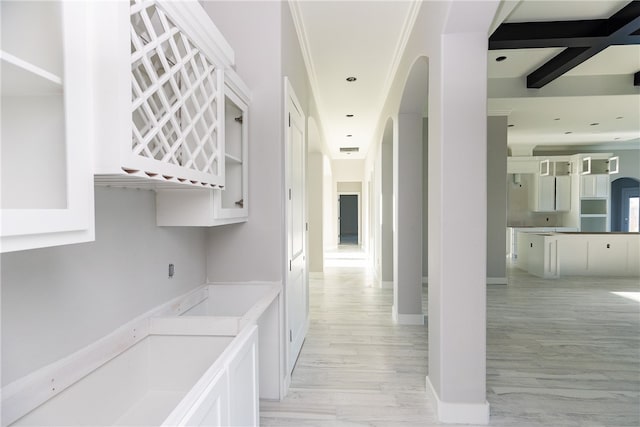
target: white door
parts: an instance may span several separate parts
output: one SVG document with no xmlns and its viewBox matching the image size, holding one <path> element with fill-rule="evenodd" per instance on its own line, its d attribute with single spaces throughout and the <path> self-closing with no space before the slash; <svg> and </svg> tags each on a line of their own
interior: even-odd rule
<svg viewBox="0 0 640 427">
<path fill-rule="evenodd" d="M 288 357 L 288 374 L 292 372 L 303 343 L 306 334 L 308 314 L 308 286 L 306 278 L 305 227 L 305 161 L 306 157 L 305 134 L 305 116 L 290 84 L 285 80 L 285 91 L 286 151 L 287 219 L 287 248 L 288 252 L 286 290 Z"/>
</svg>

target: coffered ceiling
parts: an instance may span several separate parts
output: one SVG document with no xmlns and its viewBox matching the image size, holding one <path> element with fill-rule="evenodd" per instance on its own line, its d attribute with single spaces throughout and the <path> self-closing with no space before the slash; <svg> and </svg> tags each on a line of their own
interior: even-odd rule
<svg viewBox="0 0 640 427">
<path fill-rule="evenodd" d="M 640 86 L 634 85 L 634 74 L 640 72 L 640 44 L 610 46 L 538 89 L 527 88 L 527 76 L 564 51 L 564 46 L 488 50 L 488 105 L 490 113 L 509 116 L 508 144 L 523 149 L 544 145 L 560 146 L 602 144 L 609 147 L 640 147 Z M 289 1 L 299 35 L 312 86 L 317 99 L 330 154 L 334 158 L 364 158 L 403 48 L 420 6 L 421 1 Z M 503 34 L 502 23 L 512 24 L 557 21 L 595 20 L 591 24 L 603 22 L 630 3 L 626 0 L 559 1 L 523 0 L 503 2 L 493 26 L 494 34 Z M 340 147 L 358 147 L 360 152 L 340 153 Z M 347 82 L 347 77 L 355 77 L 357 81 Z"/>
</svg>

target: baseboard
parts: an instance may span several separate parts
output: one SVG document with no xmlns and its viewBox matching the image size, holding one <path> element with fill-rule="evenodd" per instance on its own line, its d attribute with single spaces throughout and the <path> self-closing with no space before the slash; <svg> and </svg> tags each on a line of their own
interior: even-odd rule
<svg viewBox="0 0 640 427">
<path fill-rule="evenodd" d="M 393 287 L 393 281 L 382 281 L 381 279 L 380 283 L 380 287 L 386 289 L 392 289 Z"/>
<path fill-rule="evenodd" d="M 459 403 L 443 402 L 437 394 L 428 376 L 426 378 L 426 389 L 435 404 L 438 421 L 444 423 L 465 424 L 488 425 L 490 418 L 490 406 L 488 402 L 480 403 Z"/>
<path fill-rule="evenodd" d="M 506 277 L 487 277 L 486 282 L 489 285 L 506 285 L 508 284 L 507 279 Z"/>
</svg>

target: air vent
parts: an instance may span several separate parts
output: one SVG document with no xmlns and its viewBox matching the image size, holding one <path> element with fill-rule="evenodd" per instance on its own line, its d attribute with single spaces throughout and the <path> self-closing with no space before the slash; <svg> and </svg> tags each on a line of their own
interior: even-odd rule
<svg viewBox="0 0 640 427">
<path fill-rule="evenodd" d="M 340 147 L 340 152 L 359 152 L 359 147 Z"/>
</svg>

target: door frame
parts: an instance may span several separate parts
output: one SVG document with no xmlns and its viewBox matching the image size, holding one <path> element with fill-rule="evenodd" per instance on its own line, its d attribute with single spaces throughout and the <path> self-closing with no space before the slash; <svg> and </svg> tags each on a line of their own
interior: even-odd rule
<svg viewBox="0 0 640 427">
<path fill-rule="evenodd" d="M 282 158 L 284 159 L 282 196 L 283 220 L 283 283 L 284 305 L 281 316 L 284 327 L 282 331 L 281 346 L 284 355 L 282 362 L 282 369 L 285 374 L 283 388 L 285 396 L 288 392 L 291 381 L 290 357 L 291 345 L 289 334 L 290 329 L 289 322 L 289 301 L 287 297 L 287 289 L 289 281 L 289 263 L 290 259 L 289 248 L 289 229 L 290 213 L 288 192 L 291 187 L 290 178 L 291 173 L 289 162 L 291 155 L 289 137 L 289 117 L 290 109 L 289 100 L 291 100 L 294 108 L 301 114 L 304 125 L 303 146 L 304 159 L 302 169 L 303 182 L 301 186 L 302 190 L 304 217 L 303 242 L 304 260 L 303 275 L 305 299 L 305 317 L 302 336 L 306 336 L 309 327 L 308 270 L 307 262 L 308 244 L 307 228 L 308 220 L 308 207 L 306 195 L 307 180 L 306 173 L 307 144 L 306 133 L 306 116 L 297 96 L 287 76 L 284 76 L 284 99 L 283 136 L 284 140 Z"/>
<path fill-rule="evenodd" d="M 625 187 L 621 189 L 620 210 L 620 227 L 623 232 L 629 232 L 629 220 L 625 221 L 625 219 L 629 210 L 629 199 L 633 197 L 640 197 L 640 190 L 636 187 Z"/>
<path fill-rule="evenodd" d="M 357 210 L 358 232 L 358 245 L 361 246 L 362 244 L 362 196 L 361 192 L 351 192 L 348 191 L 344 192 L 337 192 L 338 198 L 337 205 L 338 203 L 337 216 L 337 232 L 338 230 L 337 241 L 338 245 L 341 245 L 340 238 L 341 234 L 340 229 L 340 197 L 344 195 L 353 195 L 357 196 Z"/>
</svg>

